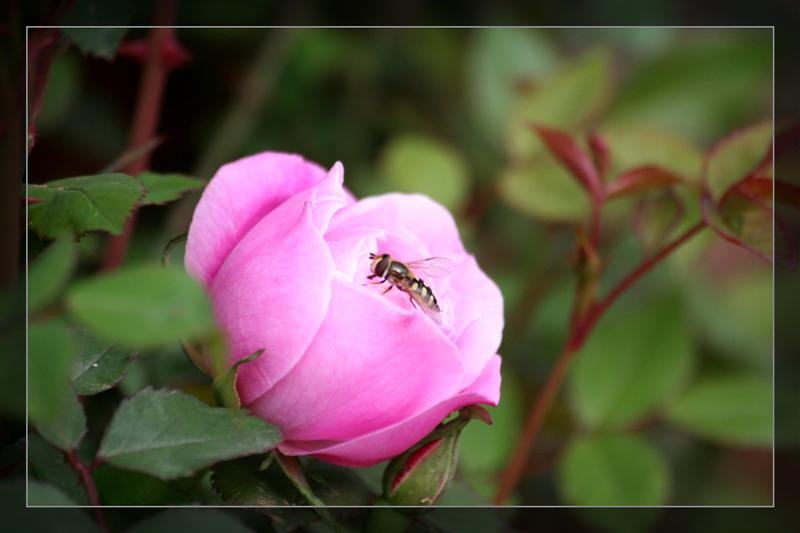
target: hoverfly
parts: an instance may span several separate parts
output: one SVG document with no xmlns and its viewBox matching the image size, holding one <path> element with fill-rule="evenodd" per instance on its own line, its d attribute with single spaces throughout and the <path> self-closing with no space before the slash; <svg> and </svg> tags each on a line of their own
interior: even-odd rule
<svg viewBox="0 0 800 533">
<path fill-rule="evenodd" d="M 382 278 L 381 281 L 371 283 L 376 284 L 381 284 L 388 281 L 390 285 L 383 293 L 385 294 L 395 287 L 409 296 L 409 300 L 414 307 L 418 306 L 435 319 L 439 318 L 441 310 L 437 300 L 430 288 L 415 272 L 433 276 L 452 271 L 452 262 L 448 259 L 441 257 L 434 257 L 418 261 L 406 263 L 396 260 L 389 254 L 376 254 L 370 253 L 369 257 L 372 261 L 370 268 L 371 274 L 366 279 Z"/>
</svg>

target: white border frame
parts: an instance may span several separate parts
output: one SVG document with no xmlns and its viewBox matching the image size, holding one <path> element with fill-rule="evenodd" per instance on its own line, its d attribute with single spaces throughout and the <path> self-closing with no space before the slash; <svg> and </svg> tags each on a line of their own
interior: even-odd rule
<svg viewBox="0 0 800 533">
<path fill-rule="evenodd" d="M 29 32 L 33 29 L 110 29 L 114 28 L 139 29 L 171 28 L 176 29 L 392 29 L 400 30 L 415 29 L 567 29 L 575 30 L 584 29 L 594 30 L 611 29 L 730 29 L 734 30 L 761 29 L 771 29 L 771 88 L 772 94 L 771 105 L 772 137 L 774 145 L 775 131 L 775 36 L 776 27 L 772 25 L 752 25 L 734 26 L 716 25 L 700 26 L 680 25 L 542 26 L 516 25 L 503 26 L 491 25 L 438 26 L 422 25 L 409 26 L 329 25 L 293 25 L 283 26 L 261 25 L 254 26 L 176 25 L 172 26 L 154 25 L 78 25 L 72 26 L 50 25 L 25 25 L 25 38 L 25 186 L 28 187 L 28 175 L 29 75 L 28 68 L 29 46 Z M 775 457 L 776 453 L 775 429 L 776 423 L 775 400 L 776 395 L 775 382 L 775 260 L 772 264 L 772 409 L 772 479 L 771 504 L 759 505 L 684 505 L 628 506 L 532 505 L 484 505 L 462 506 L 455 505 L 417 506 L 396 506 L 378 505 L 350 506 L 332 505 L 324 507 L 334 509 L 373 508 L 476 509 L 570 509 L 574 508 L 649 509 L 768 509 L 776 507 Z M 270 508 L 285 509 L 318 508 L 312 505 L 276 506 L 194 505 L 100 505 L 50 506 L 30 505 L 28 483 L 30 478 L 28 441 L 27 437 L 30 432 L 30 423 L 28 409 L 28 343 L 29 327 L 28 304 L 28 259 L 29 255 L 28 230 L 29 224 L 27 207 L 25 213 L 25 318 L 25 367 L 26 373 L 25 392 L 26 396 L 25 419 L 25 466 L 26 508 L 33 509 L 95 509 L 169 508 L 184 509 L 259 509 Z M 772 231 L 772 248 L 775 253 L 775 186 L 772 195 L 773 218 Z M 772 156 L 773 173 L 775 166 L 775 153 L 773 149 Z"/>
</svg>

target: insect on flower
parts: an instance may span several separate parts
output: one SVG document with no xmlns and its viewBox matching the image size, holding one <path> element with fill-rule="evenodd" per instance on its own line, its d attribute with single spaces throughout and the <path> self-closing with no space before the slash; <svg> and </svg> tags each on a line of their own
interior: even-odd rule
<svg viewBox="0 0 800 533">
<path fill-rule="evenodd" d="M 372 261 L 370 268 L 372 274 L 366 277 L 369 279 L 382 278 L 381 280 L 370 284 L 381 284 L 388 281 L 391 285 L 384 291 L 384 295 L 395 287 L 409 296 L 409 300 L 414 307 L 418 306 L 431 317 L 439 322 L 441 309 L 431 289 L 417 274 L 418 273 L 433 277 L 452 271 L 452 261 L 442 257 L 434 257 L 407 263 L 399 261 L 387 253 L 377 254 L 371 253 L 369 257 Z"/>
</svg>

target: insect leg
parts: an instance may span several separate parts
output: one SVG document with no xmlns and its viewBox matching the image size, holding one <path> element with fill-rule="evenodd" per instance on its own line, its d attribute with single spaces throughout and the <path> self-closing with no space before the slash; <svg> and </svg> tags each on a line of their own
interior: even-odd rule
<svg viewBox="0 0 800 533">
<path fill-rule="evenodd" d="M 390 285 L 386 290 L 384 290 L 382 294 L 385 294 L 394 288 L 394 285 Z"/>
<path fill-rule="evenodd" d="M 417 306 L 413 299 L 413 298 L 410 294 L 409 296 L 409 300 L 413 307 L 416 308 Z"/>
</svg>

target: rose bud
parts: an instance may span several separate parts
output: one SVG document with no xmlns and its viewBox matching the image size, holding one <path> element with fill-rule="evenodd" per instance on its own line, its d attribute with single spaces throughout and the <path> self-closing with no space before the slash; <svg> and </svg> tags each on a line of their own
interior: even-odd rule
<svg viewBox="0 0 800 533">
<path fill-rule="evenodd" d="M 476 403 L 496 405 L 500 394 L 500 358 L 497 354 L 503 327 L 503 299 L 498 289 L 463 246 L 454 220 L 445 208 L 423 195 L 389 194 L 357 200 L 343 187 L 344 169 L 338 162 L 328 171 L 293 154 L 262 153 L 223 166 L 207 186 L 192 218 L 184 260 L 187 271 L 208 289 L 217 321 L 226 340 L 229 365 L 264 348 L 263 355 L 239 367 L 236 388 L 243 407 L 281 428 L 285 438 L 278 450 L 287 455 L 309 455 L 344 466 L 367 466 L 397 456 L 421 440 L 452 411 Z M 402 277 L 400 266 L 431 257 L 446 258 L 432 262 L 450 265 L 434 273 L 411 269 Z"/>
<path fill-rule="evenodd" d="M 486 411 L 476 406 L 470 406 L 462 412 L 458 418 L 435 430 L 419 444 L 391 461 L 385 470 L 383 484 L 384 494 L 382 500 L 389 504 L 409 506 L 434 505 L 452 480 L 456 470 L 458 455 L 458 442 L 462 432 L 471 418 L 478 418 L 491 425 L 491 418 Z"/>
</svg>

